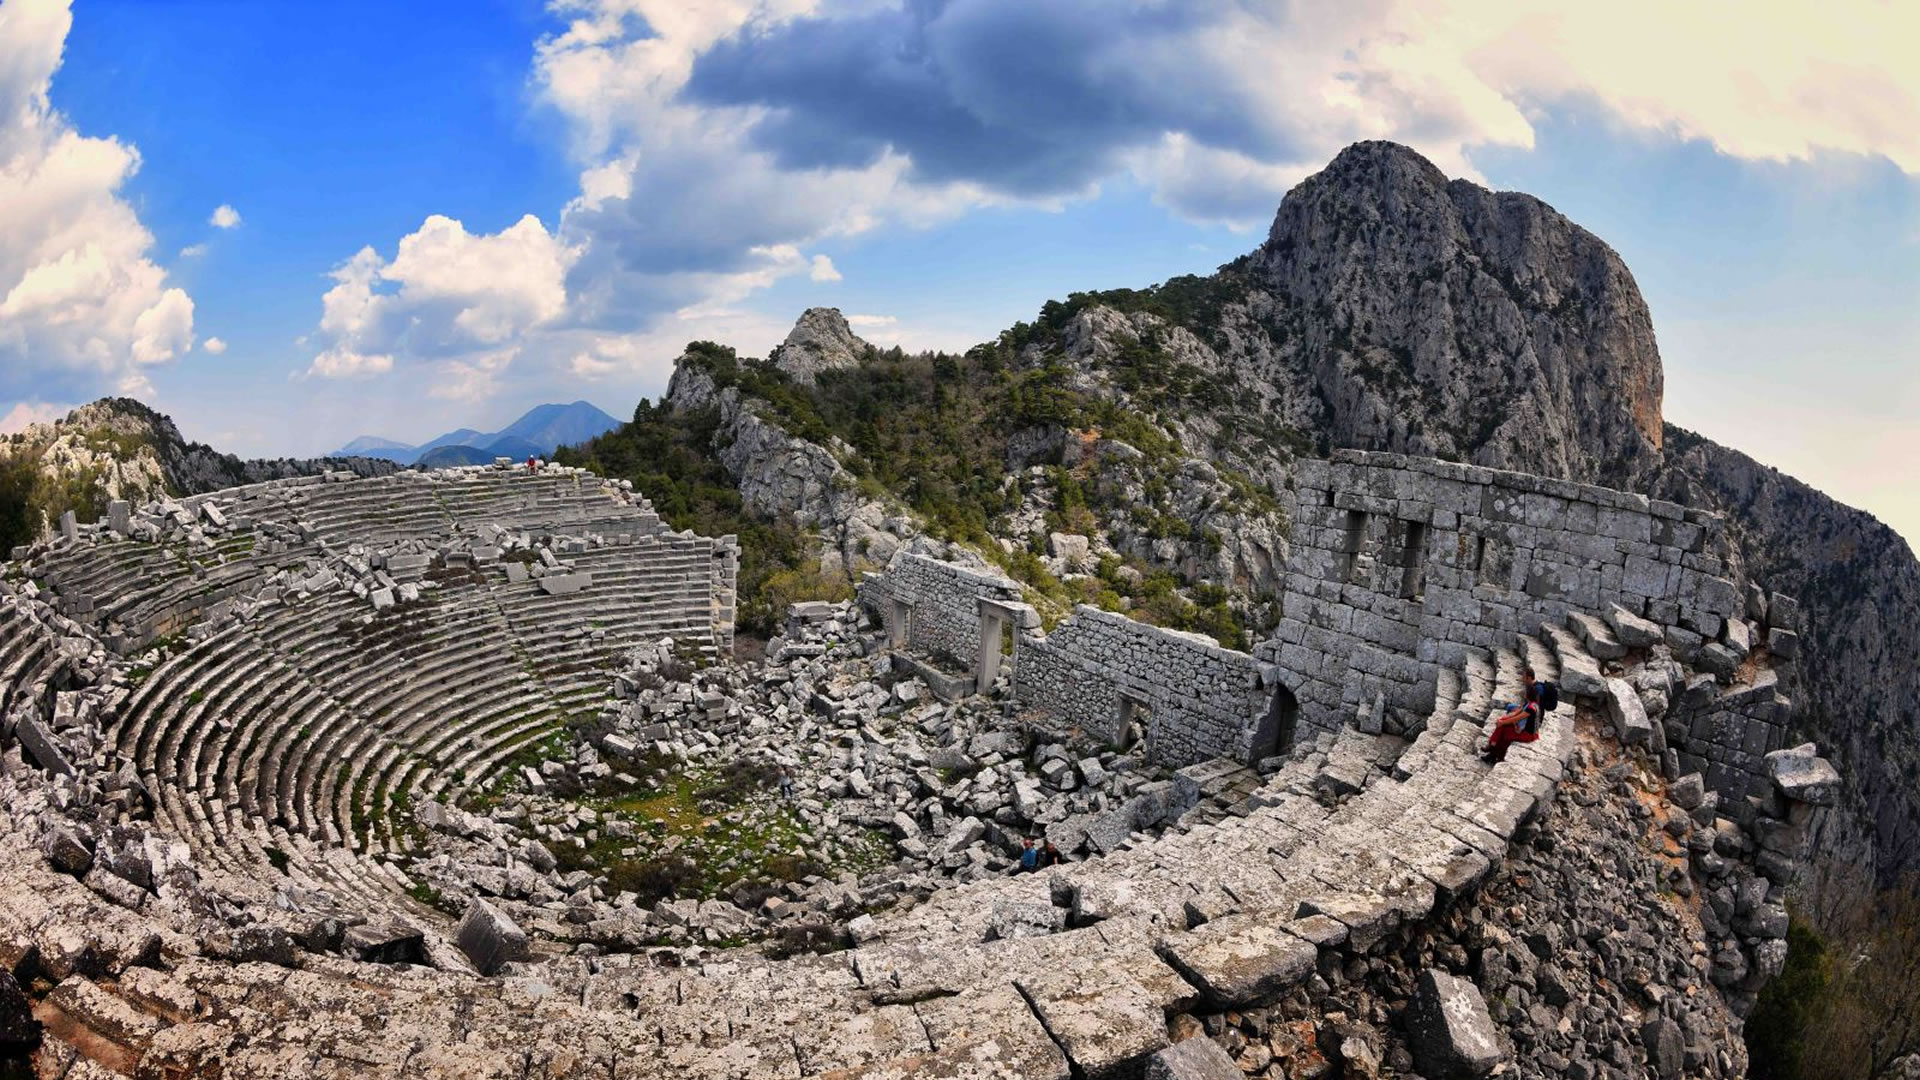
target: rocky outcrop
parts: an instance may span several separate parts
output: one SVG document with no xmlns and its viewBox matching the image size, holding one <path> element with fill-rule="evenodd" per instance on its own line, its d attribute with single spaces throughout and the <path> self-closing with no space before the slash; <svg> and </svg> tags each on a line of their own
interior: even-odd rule
<svg viewBox="0 0 1920 1080">
<path fill-rule="evenodd" d="M 854 368 L 872 350 L 872 346 L 854 334 L 841 312 L 834 308 L 810 308 L 804 312 L 784 341 L 769 355 L 776 368 L 803 385 L 812 385 L 821 372 Z"/>
<path fill-rule="evenodd" d="M 1668 426 L 1668 455 L 1656 488 L 1661 495 L 1726 513 L 1751 578 L 1798 599 L 1804 632 L 1796 687 L 1804 730 L 1832 748 L 1850 782 L 1842 804 L 1852 813 L 1831 818 L 1821 847 L 1843 862 L 1875 857 L 1882 875 L 1920 864 L 1920 795 L 1911 782 L 1920 766 L 1920 673 L 1912 658 L 1920 655 L 1920 565 L 1906 541 L 1871 515 L 1840 503 L 1802 482 L 1688 431 Z"/>
<path fill-rule="evenodd" d="M 77 408 L 60 420 L 32 425 L 20 433 L 0 439 L 0 457 L 32 458 L 43 487 L 64 493 L 46 504 L 75 510 L 82 520 L 93 520 L 113 499 L 139 503 L 168 497 L 199 494 L 248 483 L 333 471 L 365 476 L 388 475 L 401 467 L 383 459 L 349 458 L 244 460 L 186 440 L 171 419 L 132 399 L 107 398 Z M 52 527 L 52 520 L 37 525 L 42 536 Z"/>
</svg>

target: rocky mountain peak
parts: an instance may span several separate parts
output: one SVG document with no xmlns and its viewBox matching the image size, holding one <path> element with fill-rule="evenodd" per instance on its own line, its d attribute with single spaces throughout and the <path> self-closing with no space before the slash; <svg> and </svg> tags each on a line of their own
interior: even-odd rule
<svg viewBox="0 0 1920 1080">
<path fill-rule="evenodd" d="M 1662 436 L 1662 370 L 1650 316 L 1627 266 L 1608 245 L 1536 198 L 1451 179 L 1415 151 L 1391 142 L 1353 144 L 1286 196 L 1266 240 L 1249 261 L 1254 283 L 1274 295 L 1280 337 L 1294 341 L 1312 374 L 1338 443 L 1442 456 L 1580 480 L 1627 484 L 1644 478 L 1657 462 Z"/>
<path fill-rule="evenodd" d="M 846 319 L 837 308 L 815 307 L 804 311 L 790 333 L 771 355 L 775 366 L 797 382 L 811 385 L 820 372 L 855 367 L 873 346 L 854 334 Z"/>
</svg>

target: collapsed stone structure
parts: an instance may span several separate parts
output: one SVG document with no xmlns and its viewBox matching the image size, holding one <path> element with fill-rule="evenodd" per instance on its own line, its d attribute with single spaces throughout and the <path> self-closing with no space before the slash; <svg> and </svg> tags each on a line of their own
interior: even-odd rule
<svg viewBox="0 0 1920 1080">
<path fill-rule="evenodd" d="M 831 952 L 782 959 L 752 951 L 555 938 L 477 894 L 456 926 L 378 856 L 421 844 L 398 811 L 409 801 L 457 804 L 503 774 L 545 784 L 551 762 L 508 769 L 571 713 L 623 695 L 647 710 L 594 737 L 616 759 L 673 733 L 665 717 L 726 721 L 735 711 L 721 692 L 662 689 L 660 637 L 716 655 L 730 642 L 735 553 L 729 543 L 667 532 L 634 493 L 574 472 L 498 470 L 270 484 L 133 510 L 18 555 L 0 601 L 0 711 L 7 717 L 0 786 L 0 1003 L 27 1001 L 42 1030 L 37 1063 L 49 1075 L 1098 1077 L 1202 1074 L 1228 1060 L 1243 1073 L 1289 1076 L 1330 1055 L 1360 1071 L 1368 1053 L 1432 1074 L 1481 1074 L 1509 1055 L 1534 1068 L 1616 1037 L 1621 1008 L 1647 1017 L 1647 1045 L 1610 1051 L 1620 1062 L 1738 1076 L 1745 1061 L 1724 1044 L 1785 955 L 1783 894 L 1817 808 L 1832 803 L 1839 779 L 1810 746 L 1785 749 L 1792 600 L 1745 590 L 1711 551 L 1712 521 L 1612 493 L 1403 458 L 1345 454 L 1301 474 L 1286 623 L 1251 655 L 1084 607 L 1048 630 L 1012 581 L 903 552 L 859 590 L 880 631 L 847 646 L 818 642 L 798 625 L 757 679 L 785 700 L 728 734 L 783 725 L 841 748 L 839 788 L 868 805 L 917 805 L 911 783 L 979 814 L 905 816 L 894 839 L 967 870 L 946 887 L 909 891 L 811 881 L 843 914 Z M 1518 843 L 1530 848 L 1562 782 L 1631 799 L 1595 780 L 1604 775 L 1647 784 L 1646 839 L 1636 881 L 1705 898 L 1673 923 L 1698 952 L 1652 962 L 1648 978 L 1543 995 L 1554 1023 L 1479 997 L 1474 960 L 1446 937 Z M 1043 724 L 1135 747 L 1179 771 L 1168 781 L 1110 783 L 1071 807 L 1063 792 L 1122 765 L 1113 755 L 1075 762 L 942 709 L 915 710 L 919 731 L 966 746 L 967 763 L 873 717 L 876 697 L 907 708 L 917 686 L 1005 704 Z M 1396 1032 L 1247 1036 L 1252 1016 L 1286 1021 L 1410 958 L 1426 967 Z M 1005 828 L 1045 796 L 1092 855 L 1043 874 L 1003 876 Z M 1520 694 L 1522 664 L 1566 691 L 1538 738 L 1491 765 L 1476 756 L 1487 721 Z M 894 656 L 855 685 L 805 683 L 834 648 Z M 510 835 L 457 809 L 432 810 L 433 824 L 497 851 Z M 552 905 L 596 919 L 591 886 Z M 319 895 L 353 898 L 360 915 L 328 919 Z M 173 646 L 150 671 L 129 662 L 158 640 Z M 1196 806 L 1205 791 L 1230 791 L 1231 813 Z M 796 620 L 844 625 L 853 613 L 796 611 Z M 910 782 L 880 761 L 925 762 Z M 1206 1032 L 1221 1052 L 1173 1044 Z"/>
</svg>

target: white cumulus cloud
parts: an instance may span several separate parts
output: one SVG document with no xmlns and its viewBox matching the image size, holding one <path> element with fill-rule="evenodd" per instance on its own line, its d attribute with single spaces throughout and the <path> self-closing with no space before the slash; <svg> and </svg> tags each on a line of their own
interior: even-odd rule
<svg viewBox="0 0 1920 1080">
<path fill-rule="evenodd" d="M 221 229 L 231 229 L 240 225 L 242 220 L 238 212 L 229 204 L 222 204 L 213 211 L 209 219 L 209 224 Z"/>
<path fill-rule="evenodd" d="M 566 309 L 565 275 L 575 255 L 530 214 L 496 234 L 472 234 L 457 220 L 433 214 L 416 231 L 401 239 L 391 261 L 367 246 L 333 271 L 334 286 L 323 295 L 318 337 L 321 345 L 308 370 L 309 375 L 331 378 L 373 375 L 393 370 L 397 358 L 437 362 L 446 378 L 436 388 L 462 398 L 484 395 L 530 333 L 558 319 Z"/>
<path fill-rule="evenodd" d="M 50 422 L 62 418 L 73 406 L 21 401 L 14 404 L 4 415 L 0 415 L 0 435 L 16 434 L 33 424 Z"/>
<path fill-rule="evenodd" d="M 815 282 L 837 282 L 842 280 L 842 276 L 833 263 L 830 257 L 824 254 L 817 254 L 812 257 L 809 272 L 809 279 Z"/>
<path fill-rule="evenodd" d="M 125 393 L 150 393 L 145 370 L 183 355 L 193 344 L 193 303 L 185 291 L 167 284 L 165 271 L 148 257 L 154 239 L 119 191 L 140 166 L 139 152 L 115 138 L 84 136 L 51 107 L 48 95 L 72 20 L 65 0 L 8 0 L 0 6 L 0 397 L 51 392 L 87 396 L 107 386 Z"/>
<path fill-rule="evenodd" d="M 219 355 L 224 354 L 228 347 L 224 340 L 215 336 L 210 336 L 202 341 L 202 347 L 208 354 Z"/>
</svg>

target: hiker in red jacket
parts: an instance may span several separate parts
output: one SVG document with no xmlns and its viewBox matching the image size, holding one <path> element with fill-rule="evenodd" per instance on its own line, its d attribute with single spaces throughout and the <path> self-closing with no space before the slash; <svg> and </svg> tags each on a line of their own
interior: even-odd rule
<svg viewBox="0 0 1920 1080">
<path fill-rule="evenodd" d="M 1482 756 L 1485 760 L 1496 763 L 1503 760 L 1510 745 L 1516 742 L 1533 742 L 1539 737 L 1541 714 L 1542 684 L 1536 681 L 1531 668 L 1525 668 L 1522 673 L 1525 683 L 1524 699 L 1495 722 Z"/>
</svg>

